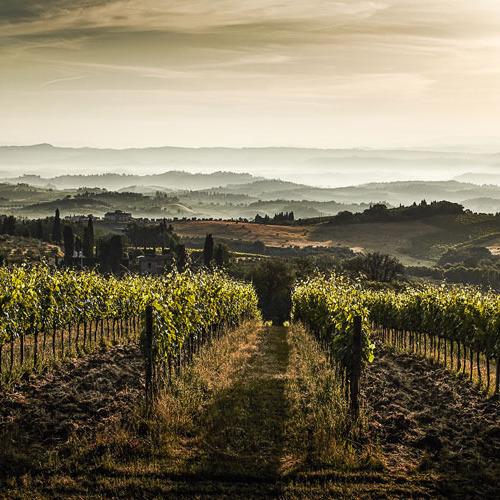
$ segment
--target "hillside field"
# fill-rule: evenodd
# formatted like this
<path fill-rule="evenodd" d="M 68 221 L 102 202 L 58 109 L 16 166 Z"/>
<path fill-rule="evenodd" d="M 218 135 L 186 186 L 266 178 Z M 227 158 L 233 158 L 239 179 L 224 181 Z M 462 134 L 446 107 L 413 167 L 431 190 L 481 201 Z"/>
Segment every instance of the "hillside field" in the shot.
<path fill-rule="evenodd" d="M 173 222 L 174 229 L 181 237 L 204 238 L 209 232 L 216 238 L 249 242 L 262 241 L 266 246 L 281 247 L 298 247 L 303 248 L 308 246 L 331 247 L 347 247 L 356 252 L 370 252 L 377 251 L 394 255 L 406 265 L 432 265 L 449 246 L 478 243 L 477 238 L 483 239 L 489 234 L 494 234 L 497 222 L 493 216 L 472 215 L 470 216 L 440 216 L 402 221 L 337 224 L 330 222 L 322 222 L 302 224 L 300 220 L 293 225 L 266 225 L 242 222 L 186 220 Z M 489 246 L 493 247 L 497 244 L 495 239 Z"/>

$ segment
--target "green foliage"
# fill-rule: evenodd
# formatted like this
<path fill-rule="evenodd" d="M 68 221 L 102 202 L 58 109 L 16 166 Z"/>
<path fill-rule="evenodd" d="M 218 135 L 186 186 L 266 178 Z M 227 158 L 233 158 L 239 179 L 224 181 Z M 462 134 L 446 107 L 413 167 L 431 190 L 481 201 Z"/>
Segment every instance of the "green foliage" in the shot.
<path fill-rule="evenodd" d="M 242 320 L 260 318 L 255 291 L 251 285 L 236 281 L 219 271 L 203 271 L 195 274 L 188 271 L 184 273 L 174 272 L 152 280 L 155 284 L 148 292 L 148 302 L 152 303 L 156 335 L 155 355 L 158 359 L 166 357 L 170 354 L 178 354 L 183 344 L 189 336 L 196 338 L 204 331 L 214 330 L 224 326 L 236 327 Z"/>
<path fill-rule="evenodd" d="M 219 243 L 216 247 L 214 257 L 215 265 L 220 268 L 224 268 L 230 262 L 231 254 L 227 245 L 223 243 Z"/>
<path fill-rule="evenodd" d="M 73 256 L 75 249 L 75 240 L 73 228 L 65 224 L 63 233 L 64 245 L 65 258 L 69 261 Z"/>
<path fill-rule="evenodd" d="M 492 292 L 482 293 L 476 288 L 460 286 L 424 286 L 362 287 L 357 283 L 351 283 L 339 277 L 326 278 L 319 276 L 297 285 L 293 293 L 293 318 L 302 322 L 326 344 L 334 357 L 342 363 L 348 363 L 351 350 L 353 319 L 354 315 L 361 315 L 363 324 L 365 361 L 371 359 L 371 346 L 368 335 L 370 321 L 380 327 L 404 331 L 423 333 L 459 342 L 489 357 L 496 357 L 500 355 L 500 296 Z"/>
<path fill-rule="evenodd" d="M 58 208 L 55 211 L 55 215 L 53 223 L 52 234 L 52 241 L 60 244 L 62 240 L 62 232 L 61 227 L 60 212 Z"/>
<path fill-rule="evenodd" d="M 357 256 L 345 263 L 345 268 L 353 274 L 361 274 L 371 281 L 389 282 L 393 281 L 404 272 L 404 267 L 395 257 L 385 254 L 381 254 L 378 252 Z"/>
<path fill-rule="evenodd" d="M 244 277 L 253 283 L 256 289 L 259 299 L 259 306 L 263 313 L 264 318 L 273 322 L 273 324 L 281 324 L 290 318 L 291 304 L 291 293 L 293 285 L 296 279 L 296 273 L 292 262 L 281 259 L 266 259 L 249 268 Z"/>
<path fill-rule="evenodd" d="M 405 269 L 406 273 L 411 276 L 425 278 L 430 278 L 441 281 L 445 280 L 451 283 L 459 283 L 477 286 L 486 289 L 492 288 L 498 290 L 500 289 L 500 263 L 492 264 L 488 264 L 483 261 L 478 267 L 468 267 L 461 264 L 447 265 L 443 267 L 407 266 Z"/>
<path fill-rule="evenodd" d="M 208 267 L 210 266 L 212 261 L 214 257 L 214 240 L 212 234 L 207 234 L 205 240 L 203 251 L 203 253 L 204 265 Z"/>
<path fill-rule="evenodd" d="M 173 227 L 169 224 L 168 226 L 164 220 L 159 223 L 149 224 L 134 222 L 128 225 L 124 232 L 133 247 L 151 247 L 172 248 L 180 241 L 177 235 L 173 233 Z"/>
<path fill-rule="evenodd" d="M 491 260 L 492 256 L 491 252 L 486 247 L 476 246 L 470 247 L 456 249 L 451 248 L 443 254 L 438 263 L 439 266 L 444 266 L 448 264 L 462 264 L 467 267 L 476 267 L 482 260 Z"/>
<path fill-rule="evenodd" d="M 185 270 L 188 262 L 187 260 L 188 258 L 186 250 L 186 246 L 183 244 L 178 244 L 175 248 L 176 255 L 177 259 L 177 269 L 180 273 L 181 272 Z"/>
<path fill-rule="evenodd" d="M 101 269 L 105 272 L 116 272 L 120 271 L 124 254 L 123 238 L 119 235 L 114 234 L 100 240 L 98 244 L 98 254 L 100 261 Z"/>
<path fill-rule="evenodd" d="M 338 361 L 340 365 L 349 371 L 353 365 L 354 347 L 354 324 L 356 316 L 361 317 L 362 339 L 362 361 L 371 362 L 373 358 L 373 345 L 370 341 L 370 312 L 365 302 L 365 293 L 359 284 L 353 284 L 339 276 L 326 277 L 318 275 L 306 281 L 297 285 L 293 291 L 292 297 L 293 307 L 292 312 L 293 320 L 302 322 L 309 330 L 313 332 L 327 349 L 332 357 Z"/>
<path fill-rule="evenodd" d="M 460 215 L 464 213 L 464 207 L 460 204 L 447 201 L 434 201 L 429 204 L 424 200 L 419 204 L 414 203 L 412 206 L 401 206 L 397 208 L 388 209 L 386 205 L 382 204 L 375 204 L 362 212 L 358 213 L 352 213 L 348 211 L 339 212 L 336 216 L 328 218 L 332 224 L 345 224 L 375 222 L 397 222 L 415 219 L 446 215 Z"/>
<path fill-rule="evenodd" d="M 244 319 L 259 318 L 256 295 L 252 286 L 233 280 L 220 272 L 182 273 L 173 273 L 159 277 L 127 276 L 119 279 L 113 276 L 105 277 L 92 271 L 78 272 L 70 270 L 56 270 L 42 264 L 31 267 L 25 266 L 9 268 L 0 266 L 0 344 L 4 344 L 24 334 L 61 328 L 71 323 L 95 321 L 101 319 L 117 319 L 135 317 L 143 312 L 147 304 L 152 304 L 157 331 L 156 354 L 160 356 L 178 352 L 189 335 L 196 336 L 203 330 L 228 325 L 234 326 Z"/>
<path fill-rule="evenodd" d="M 94 237 L 93 220 L 92 216 L 89 216 L 88 225 L 84 229 L 83 241 L 82 245 L 83 255 L 88 258 L 94 257 Z"/>
<path fill-rule="evenodd" d="M 257 262 L 240 262 L 233 264 L 228 268 L 228 272 L 232 275 L 253 283 L 256 288 L 259 299 L 259 306 L 265 319 L 271 321 L 275 324 L 282 324 L 290 319 L 291 307 L 292 307 L 291 296 L 294 283 L 298 280 L 303 280 L 320 272 L 328 275 L 341 269 L 340 261 L 329 255 L 321 255 L 314 257 L 300 257 L 292 259 L 272 258 L 264 259 Z"/>
<path fill-rule="evenodd" d="M 419 288 L 415 287 L 399 292 L 389 290 L 369 291 L 365 292 L 365 303 L 369 309 L 371 321 L 382 327 L 401 330 L 424 333 L 460 342 L 488 356 L 498 356 L 500 352 L 500 297 L 493 293 L 482 293 L 475 288 L 455 286 L 451 287 L 429 285 Z"/>

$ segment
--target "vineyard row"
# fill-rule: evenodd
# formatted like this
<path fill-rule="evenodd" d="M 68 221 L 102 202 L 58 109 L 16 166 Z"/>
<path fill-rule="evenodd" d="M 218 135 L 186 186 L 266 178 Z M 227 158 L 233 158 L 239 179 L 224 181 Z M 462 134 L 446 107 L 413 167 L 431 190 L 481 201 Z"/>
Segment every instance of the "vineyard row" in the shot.
<path fill-rule="evenodd" d="M 475 369 L 480 386 L 484 377 L 487 391 L 491 388 L 491 362 L 496 359 L 495 393 L 499 393 L 500 375 L 500 297 L 493 293 L 483 293 L 474 288 L 459 286 L 432 286 L 408 287 L 401 291 L 364 289 L 360 283 L 352 283 L 341 277 L 327 277 L 317 276 L 296 286 L 292 296 L 293 318 L 303 322 L 308 329 L 314 333 L 329 355 L 341 368 L 347 380 L 356 366 L 356 347 L 354 342 L 355 318 L 361 318 L 362 333 L 360 367 L 373 360 L 373 345 L 370 339 L 370 330 L 374 328 L 382 332 L 382 339 L 400 348 L 432 358 L 458 372 L 466 373 L 467 367 L 470 379 L 474 377 Z"/>
<path fill-rule="evenodd" d="M 217 271 L 172 273 L 157 277 L 127 276 L 122 278 L 106 277 L 90 271 L 55 270 L 43 265 L 0 268 L 0 378 L 5 382 L 44 365 L 49 361 L 88 351 L 92 347 L 121 339 L 137 339 L 140 335 L 144 346 L 144 326 L 141 320 L 148 305 L 155 334 L 149 352 L 152 361 L 158 363 L 164 360 L 177 366 L 208 334 L 225 326 L 232 327 L 245 319 L 259 317 L 256 294 L 252 286 L 236 281 Z"/>

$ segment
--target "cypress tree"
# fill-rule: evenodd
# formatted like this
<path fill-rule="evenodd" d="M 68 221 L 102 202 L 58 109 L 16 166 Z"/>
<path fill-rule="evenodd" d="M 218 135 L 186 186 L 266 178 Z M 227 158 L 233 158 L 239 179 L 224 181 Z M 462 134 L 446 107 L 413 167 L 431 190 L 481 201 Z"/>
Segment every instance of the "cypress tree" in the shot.
<path fill-rule="evenodd" d="M 119 272 L 121 266 L 124 253 L 124 249 L 122 237 L 119 235 L 113 235 L 111 236 L 100 240 L 98 244 L 98 255 L 100 260 L 101 270 L 105 272 Z"/>
<path fill-rule="evenodd" d="M 80 255 L 80 252 L 82 252 L 82 239 L 78 236 L 76 236 L 75 239 L 74 249 L 78 256 Z"/>
<path fill-rule="evenodd" d="M 16 234 L 16 220 L 14 216 L 8 216 L 4 218 L 3 223 L 3 234 L 14 235 Z"/>
<path fill-rule="evenodd" d="M 213 258 L 214 254 L 214 242 L 212 234 L 207 234 L 206 237 L 203 250 L 204 264 L 205 266 L 209 267 Z"/>
<path fill-rule="evenodd" d="M 218 244 L 216 248 L 214 259 L 217 267 L 222 268 L 224 265 L 224 258 L 222 246 L 221 244 Z"/>
<path fill-rule="evenodd" d="M 228 247 L 227 245 L 223 243 L 219 243 L 216 248 L 215 251 L 214 256 L 214 260 L 217 267 L 222 268 L 228 264 L 230 256 L 230 252 Z"/>
<path fill-rule="evenodd" d="M 60 244 L 62 239 L 61 227 L 60 212 L 58 208 L 57 208 L 55 212 L 54 222 L 53 224 L 52 239 L 54 243 Z"/>
<path fill-rule="evenodd" d="M 94 234 L 93 221 L 93 217 L 94 216 L 90 215 L 88 221 L 88 223 L 89 241 L 91 251 L 91 255 L 89 256 L 93 256 L 94 250 Z"/>
<path fill-rule="evenodd" d="M 37 239 L 43 240 L 43 235 L 44 237 L 43 230 L 43 224 L 42 219 L 38 219 L 36 225 L 36 233 L 35 235 Z"/>
<path fill-rule="evenodd" d="M 187 257 L 186 248 L 184 244 L 180 244 L 176 245 L 175 249 L 177 256 L 177 267 L 179 271 L 183 271 L 186 267 L 187 263 Z"/>
<path fill-rule="evenodd" d="M 75 241 L 73 229 L 71 226 L 64 226 L 64 230 L 63 234 L 64 240 L 64 248 L 65 258 L 68 263 L 73 257 L 75 249 Z"/>
<path fill-rule="evenodd" d="M 94 239 L 93 220 L 92 216 L 89 216 L 88 224 L 86 228 L 84 228 L 83 243 L 83 255 L 88 258 L 94 257 Z"/>

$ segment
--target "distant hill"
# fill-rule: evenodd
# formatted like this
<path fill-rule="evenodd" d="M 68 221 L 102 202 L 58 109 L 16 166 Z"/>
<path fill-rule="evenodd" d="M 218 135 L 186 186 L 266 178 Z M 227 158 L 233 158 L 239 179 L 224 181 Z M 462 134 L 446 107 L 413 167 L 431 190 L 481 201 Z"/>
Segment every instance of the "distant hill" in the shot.
<path fill-rule="evenodd" d="M 394 255 L 407 265 L 433 265 L 448 248 L 459 246 L 464 247 L 481 245 L 491 247 L 500 248 L 500 217 L 492 215 L 474 214 L 463 211 L 458 205 L 447 202 L 432 204 L 421 204 L 417 206 L 395 208 L 387 210 L 373 207 L 356 216 L 346 217 L 342 216 L 301 220 L 285 225 L 262 224 L 220 221 L 180 220 L 173 222 L 175 232 L 186 238 L 198 238 L 201 242 L 207 233 L 212 233 L 215 238 L 223 238 L 229 241 L 244 242 L 251 244 L 262 242 L 269 246 L 284 247 L 303 247 L 307 246 L 337 248 L 348 248 L 360 252 L 370 252 L 377 251 Z"/>
<path fill-rule="evenodd" d="M 326 187 L 353 185 L 364 182 L 421 179 L 429 180 L 446 179 L 468 172 L 481 172 L 500 165 L 500 153 L 458 152 L 409 149 L 331 149 L 272 147 L 256 148 L 190 148 L 168 147 L 113 149 L 55 147 L 48 143 L 29 146 L 0 146 L 0 172 L 4 172 L 4 176 L 23 174 L 45 175 L 49 177 L 79 173 L 98 174 L 116 172 L 136 175 L 155 174 L 170 170 L 207 173 L 223 170 L 236 172 L 251 172 L 255 175 L 267 177 L 277 177 L 295 182 Z M 129 185 L 137 184 L 133 180 Z"/>
<path fill-rule="evenodd" d="M 211 174 L 194 174 L 174 171 L 156 175 L 140 176 L 112 174 L 81 176 L 68 175 L 51 178 L 43 178 L 36 176 L 24 176 L 9 181 L 23 181 L 21 185 L 13 184 L 0 184 L 0 209 L 9 212 L 9 207 L 23 209 L 24 214 L 43 214 L 55 208 L 59 200 L 76 192 L 68 186 L 83 185 L 91 189 L 95 186 L 108 189 L 110 193 L 95 195 L 102 202 L 93 206 L 96 214 L 113 207 L 145 215 L 175 215 L 172 204 L 180 202 L 199 217 L 234 218 L 242 217 L 253 218 L 257 213 L 274 215 L 275 211 L 295 211 L 298 217 L 314 217 L 324 215 L 333 215 L 343 210 L 358 211 L 369 204 L 382 203 L 389 206 L 410 205 L 424 199 L 429 202 L 444 200 L 462 204 L 465 208 L 478 212 L 495 213 L 500 212 L 500 185 L 483 185 L 454 181 L 405 181 L 382 183 L 369 183 L 339 188 L 322 188 L 274 179 L 263 179 L 246 174 L 219 172 Z M 92 207 L 84 197 L 73 201 L 66 201 L 61 205 L 76 212 L 81 208 L 86 214 Z M 163 192 L 170 200 L 154 199 L 157 192 Z M 123 196 L 131 192 L 145 197 Z M 121 196 L 110 194 L 116 189 Z M 31 184 L 50 187 L 30 187 Z"/>
<path fill-rule="evenodd" d="M 468 172 L 454 177 L 454 180 L 461 182 L 467 182 L 479 184 L 491 184 L 500 185 L 500 173 L 485 173 L 477 172 L 479 173 L 472 172 Z M 500 164 L 496 166 L 500 168 Z"/>
<path fill-rule="evenodd" d="M 246 194 L 265 201 L 278 200 L 329 202 L 333 201 L 344 204 L 385 202 L 391 205 L 408 204 L 419 202 L 423 199 L 430 201 L 446 200 L 463 204 L 467 208 L 474 210 L 479 206 L 485 211 L 495 213 L 500 210 L 500 186 L 491 185 L 485 186 L 478 186 L 477 184 L 454 181 L 408 181 L 381 183 L 371 183 L 341 188 L 319 188 L 288 182 L 272 180 L 263 180 L 246 184 L 232 185 L 213 190 L 219 193 Z M 482 199 L 481 205 L 477 204 L 476 199 Z"/>
<path fill-rule="evenodd" d="M 198 190 L 231 184 L 248 183 L 260 178 L 245 173 L 223 172 L 216 172 L 208 174 L 198 173 L 194 174 L 182 171 L 169 171 L 160 174 L 146 175 L 132 175 L 111 173 L 91 175 L 63 175 L 50 178 L 46 178 L 36 175 L 25 175 L 18 177 L 1 179 L 0 182 L 23 183 L 38 187 L 50 187 L 58 189 L 74 189 L 82 187 L 92 188 L 97 187 L 112 190 L 123 190 L 128 187 L 135 192 L 152 191 L 148 186 L 154 186 L 154 190 Z"/>

